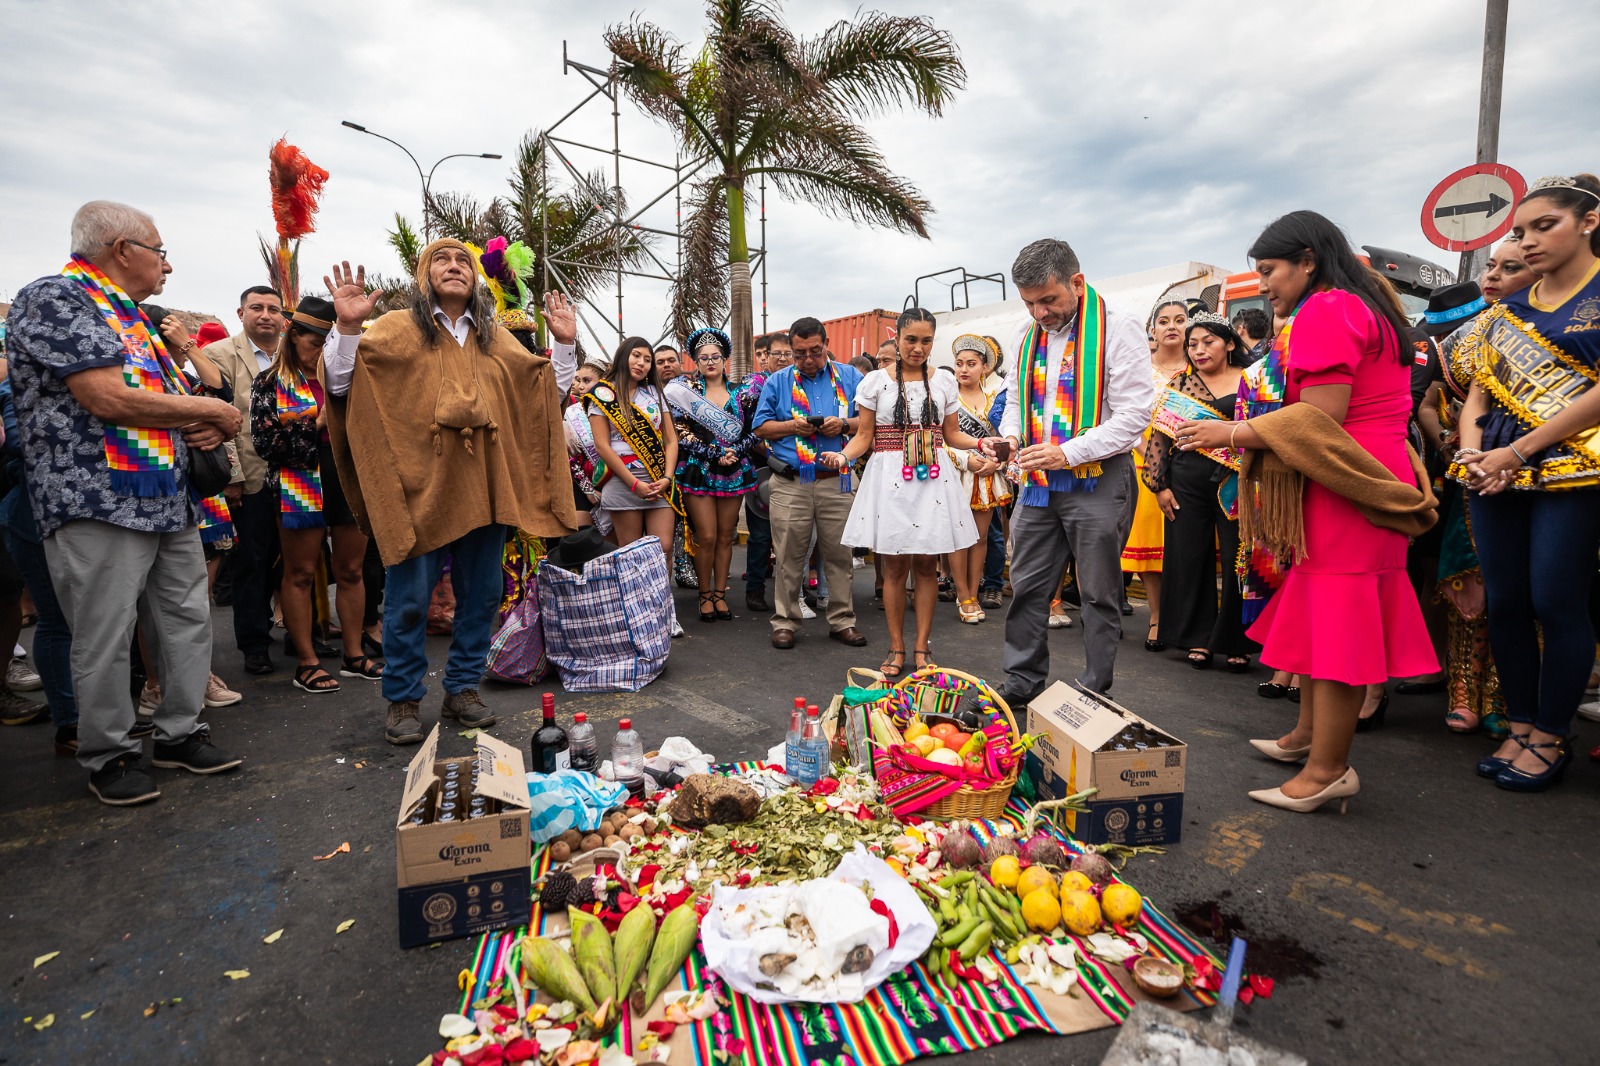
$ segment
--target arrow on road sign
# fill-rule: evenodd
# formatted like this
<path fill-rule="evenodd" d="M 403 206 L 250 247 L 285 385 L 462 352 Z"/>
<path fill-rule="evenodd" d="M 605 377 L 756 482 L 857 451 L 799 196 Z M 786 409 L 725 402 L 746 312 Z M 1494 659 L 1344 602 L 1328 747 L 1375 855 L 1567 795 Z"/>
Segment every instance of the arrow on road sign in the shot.
<path fill-rule="evenodd" d="M 1512 203 L 1491 192 L 1487 200 L 1471 203 L 1437 207 L 1434 212 L 1434 218 L 1444 218 L 1483 213 L 1490 219 Z"/>

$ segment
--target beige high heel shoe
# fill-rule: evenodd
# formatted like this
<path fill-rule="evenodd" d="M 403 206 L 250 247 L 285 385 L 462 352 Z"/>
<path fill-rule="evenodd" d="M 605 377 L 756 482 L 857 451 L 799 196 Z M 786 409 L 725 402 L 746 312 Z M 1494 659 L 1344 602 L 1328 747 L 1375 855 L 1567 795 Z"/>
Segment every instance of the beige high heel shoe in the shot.
<path fill-rule="evenodd" d="M 1354 767 L 1349 767 L 1341 777 L 1316 794 L 1303 798 L 1293 798 L 1286 796 L 1280 788 L 1250 791 L 1250 798 L 1278 808 L 1301 813 L 1308 813 L 1333 800 L 1338 800 L 1341 814 L 1346 812 L 1348 799 L 1359 793 L 1360 783 Z"/>
<path fill-rule="evenodd" d="M 1299 748 L 1285 748 L 1280 746 L 1276 740 L 1253 739 L 1248 742 L 1259 752 L 1274 760 L 1282 762 L 1299 762 L 1307 757 L 1311 748 L 1309 744 Z"/>

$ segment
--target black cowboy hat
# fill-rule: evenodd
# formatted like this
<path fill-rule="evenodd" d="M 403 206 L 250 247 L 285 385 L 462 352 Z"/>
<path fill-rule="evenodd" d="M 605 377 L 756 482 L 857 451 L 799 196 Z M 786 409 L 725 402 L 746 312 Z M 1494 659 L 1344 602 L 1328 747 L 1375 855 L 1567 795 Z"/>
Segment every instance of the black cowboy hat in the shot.
<path fill-rule="evenodd" d="M 547 562 L 569 572 L 581 574 L 585 563 L 616 550 L 616 546 L 605 541 L 596 527 L 588 526 L 559 539 L 546 555 Z"/>
<path fill-rule="evenodd" d="M 1428 336 L 1441 337 L 1449 334 L 1486 308 L 1480 287 L 1476 282 L 1466 281 L 1436 288 L 1430 293 L 1428 305 L 1421 328 Z"/>
<path fill-rule="evenodd" d="M 337 318 L 333 303 L 329 300 L 315 296 L 304 296 L 294 309 L 290 318 L 291 324 L 325 337 L 331 330 Z"/>

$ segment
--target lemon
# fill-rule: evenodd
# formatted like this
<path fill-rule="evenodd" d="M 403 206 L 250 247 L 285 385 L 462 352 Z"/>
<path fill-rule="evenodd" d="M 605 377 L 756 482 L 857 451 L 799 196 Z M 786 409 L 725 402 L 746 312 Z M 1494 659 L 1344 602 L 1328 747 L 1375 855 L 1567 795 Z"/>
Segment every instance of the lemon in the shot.
<path fill-rule="evenodd" d="M 1020 898 L 1025 898 L 1035 890 L 1043 889 L 1055 894 L 1056 884 L 1054 877 L 1046 868 L 1035 865 L 1022 871 L 1016 885 L 1016 895 Z"/>
<path fill-rule="evenodd" d="M 1082 873 L 1075 871 L 1070 871 L 1063 876 L 1060 888 L 1063 893 L 1070 890 L 1075 891 L 1092 891 L 1094 886 L 1092 880 Z"/>
<path fill-rule="evenodd" d="M 1051 889 L 1040 887 L 1022 897 L 1021 908 L 1024 920 L 1030 929 L 1036 932 L 1046 933 L 1052 930 L 1060 923 L 1062 916 L 1061 907 Z"/>
<path fill-rule="evenodd" d="M 1127 928 L 1136 924 L 1142 911 L 1142 898 L 1136 890 L 1124 884 L 1114 883 L 1105 887 L 1102 893 L 1100 904 L 1105 919 L 1115 925 Z"/>
<path fill-rule="evenodd" d="M 908 742 L 918 750 L 921 755 L 925 757 L 929 755 L 940 747 L 939 742 L 925 732 L 915 737 L 908 738 Z"/>
<path fill-rule="evenodd" d="M 1020 877 L 1020 862 L 1015 856 L 1001 856 L 992 863 L 989 872 L 990 880 L 997 886 L 1009 889 L 1015 889 Z"/>
<path fill-rule="evenodd" d="M 1079 890 L 1064 892 L 1061 899 L 1062 920 L 1069 932 L 1079 936 L 1088 936 L 1099 930 L 1102 923 L 1102 918 L 1099 904 L 1092 893 Z"/>

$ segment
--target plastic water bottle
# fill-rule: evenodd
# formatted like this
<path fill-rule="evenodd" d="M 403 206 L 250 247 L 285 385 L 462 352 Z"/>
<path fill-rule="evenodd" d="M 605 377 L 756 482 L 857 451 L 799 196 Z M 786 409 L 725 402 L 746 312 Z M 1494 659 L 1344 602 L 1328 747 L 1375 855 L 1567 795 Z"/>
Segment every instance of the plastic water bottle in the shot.
<path fill-rule="evenodd" d="M 811 704 L 806 711 L 806 718 L 800 746 L 802 754 L 802 783 L 808 787 L 826 775 L 830 765 L 828 742 L 822 731 L 819 707 Z"/>
<path fill-rule="evenodd" d="M 600 762 L 597 737 L 593 726 L 588 723 L 586 713 L 580 711 L 574 715 L 573 725 L 569 732 L 569 753 L 571 769 L 594 773 L 598 773 Z"/>
<path fill-rule="evenodd" d="M 799 761 L 803 758 L 800 746 L 803 733 L 806 703 L 805 697 L 795 697 L 794 705 L 791 711 L 786 735 L 784 765 L 786 773 L 796 777 Z"/>
<path fill-rule="evenodd" d="M 619 721 L 619 728 L 612 745 L 611 758 L 615 780 L 627 787 L 631 795 L 642 796 L 644 789 L 644 751 L 641 737 L 631 727 L 631 719 L 624 718 Z"/>

